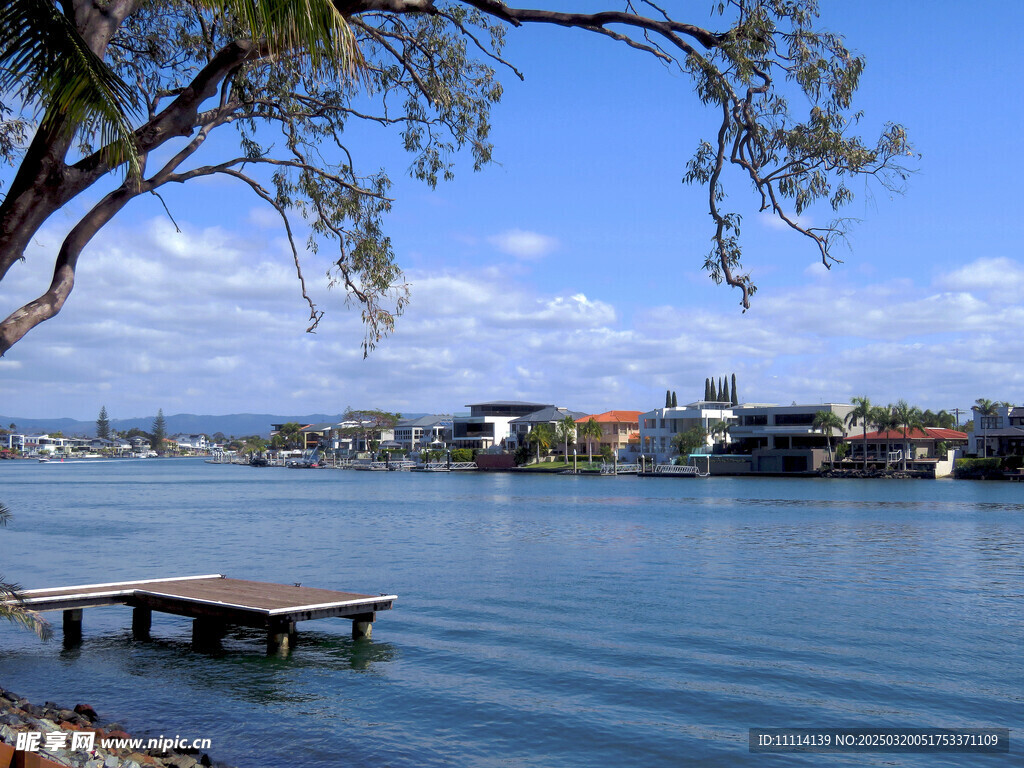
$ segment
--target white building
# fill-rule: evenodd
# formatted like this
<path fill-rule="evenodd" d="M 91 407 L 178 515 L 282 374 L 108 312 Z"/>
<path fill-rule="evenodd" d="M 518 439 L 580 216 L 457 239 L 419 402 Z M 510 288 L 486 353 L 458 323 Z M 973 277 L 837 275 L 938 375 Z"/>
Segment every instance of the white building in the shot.
<path fill-rule="evenodd" d="M 665 461 L 678 454 L 672 443 L 674 435 L 686 432 L 694 427 L 701 427 L 707 434 L 705 444 L 707 449 L 711 449 L 717 442 L 728 444 L 730 438 L 729 433 L 715 435 L 711 434 L 712 429 L 719 421 L 731 426 L 736 420 L 733 409 L 738 408 L 729 403 L 713 401 L 698 401 L 684 406 L 656 409 L 639 415 L 640 452 L 649 456 L 654 456 L 657 462 Z"/>
<path fill-rule="evenodd" d="M 453 420 L 453 435 L 452 442 L 455 448 L 473 448 L 481 450 L 497 446 L 505 447 L 511 434 L 510 423 L 517 418 L 554 406 L 550 404 L 543 404 L 514 401 L 495 401 L 491 402 L 466 405 L 471 409 L 469 414 L 457 414 Z"/>
<path fill-rule="evenodd" d="M 407 419 L 397 422 L 394 431 L 394 441 L 406 450 L 413 450 L 432 446 L 440 448 L 445 447 L 451 442 L 453 421 L 450 416 L 434 415 L 430 415 L 412 419 Z"/>

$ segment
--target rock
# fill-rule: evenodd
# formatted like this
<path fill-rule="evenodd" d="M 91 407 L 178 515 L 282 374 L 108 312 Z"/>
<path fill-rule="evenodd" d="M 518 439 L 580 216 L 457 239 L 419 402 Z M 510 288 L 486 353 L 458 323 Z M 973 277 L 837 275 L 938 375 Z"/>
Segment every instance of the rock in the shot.
<path fill-rule="evenodd" d="M 106 738 L 111 739 L 129 739 L 132 737 L 130 735 L 122 730 L 116 729 L 112 725 L 112 729 L 106 732 Z"/>
<path fill-rule="evenodd" d="M 120 764 L 120 760 L 116 756 L 110 755 L 102 762 L 103 768 L 119 768 Z"/>
<path fill-rule="evenodd" d="M 16 725 L 21 723 L 20 719 L 14 715 L 9 714 L 0 715 L 0 724 L 5 725 Z"/>
<path fill-rule="evenodd" d="M 74 712 L 87 718 L 91 721 L 95 721 L 99 719 L 97 713 L 90 705 L 84 704 L 79 704 L 74 707 Z"/>
<path fill-rule="evenodd" d="M 196 760 L 190 756 L 186 755 L 179 755 L 164 759 L 165 766 L 174 766 L 174 768 L 193 768 L 198 764 Z"/>
<path fill-rule="evenodd" d="M 58 719 L 62 721 L 73 721 L 77 718 L 81 717 L 72 710 L 64 708 L 58 708 L 56 714 Z"/>
<path fill-rule="evenodd" d="M 84 763 L 83 768 L 102 768 L 103 764 L 103 761 L 98 759 L 91 759 Z"/>
<path fill-rule="evenodd" d="M 212 767 L 212 761 L 208 754 L 202 753 L 199 763 L 206 768 Z"/>
<path fill-rule="evenodd" d="M 141 768 L 140 764 L 133 760 L 128 760 L 122 764 L 122 768 Z"/>

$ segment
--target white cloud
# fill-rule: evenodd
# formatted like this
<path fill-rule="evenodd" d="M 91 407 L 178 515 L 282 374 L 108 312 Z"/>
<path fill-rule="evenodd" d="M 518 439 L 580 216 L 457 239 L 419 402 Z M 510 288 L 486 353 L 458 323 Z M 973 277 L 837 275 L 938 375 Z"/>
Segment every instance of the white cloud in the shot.
<path fill-rule="evenodd" d="M 686 402 L 700 396 L 704 378 L 736 373 L 743 399 L 774 402 L 842 400 L 861 393 L 883 402 L 903 397 L 929 408 L 963 406 L 980 396 L 1023 401 L 1024 310 L 990 289 L 990 280 L 978 278 L 970 289 L 963 276 L 1020 271 L 1017 263 L 982 259 L 951 275 L 927 277 L 931 285 L 892 280 L 859 287 L 815 278 L 803 286 L 757 295 L 749 313 L 680 304 L 635 310 L 589 290 L 545 291 L 494 266 L 455 273 L 411 271 L 412 303 L 394 331 L 366 361 L 361 354 L 363 331 L 358 312 L 344 307 L 344 296 L 310 277 L 309 288 L 326 315 L 317 335 L 303 334 L 309 314 L 299 294 L 289 254 L 270 244 L 187 227 L 169 246 L 165 228 L 148 221 L 137 229 L 106 233 L 86 259 L 74 294 L 58 317 L 36 329 L 0 362 L 0 400 L 9 416 L 68 415 L 91 419 L 103 404 L 116 416 L 182 412 L 331 412 L 370 404 L 406 411 L 461 411 L 465 404 L 491 398 L 535 400 L 586 410 L 654 407 L 671 388 Z M 19 287 L 46 276 L 41 260 L 17 279 Z"/>
<path fill-rule="evenodd" d="M 996 294 L 995 298 L 1008 302 L 1016 302 L 1024 288 L 1024 264 L 1006 257 L 982 257 L 939 278 L 937 284 L 950 290 L 971 291 L 989 291 Z"/>
<path fill-rule="evenodd" d="M 488 238 L 488 241 L 502 252 L 515 257 L 529 260 L 541 258 L 557 248 L 558 242 L 555 238 L 534 232 L 517 229 L 511 229 Z"/>
<path fill-rule="evenodd" d="M 762 211 L 757 214 L 758 221 L 766 228 L 779 231 L 793 232 L 794 231 L 789 224 L 770 211 Z M 807 228 L 813 225 L 812 219 L 809 216 L 787 213 L 787 218 L 802 227 Z"/>

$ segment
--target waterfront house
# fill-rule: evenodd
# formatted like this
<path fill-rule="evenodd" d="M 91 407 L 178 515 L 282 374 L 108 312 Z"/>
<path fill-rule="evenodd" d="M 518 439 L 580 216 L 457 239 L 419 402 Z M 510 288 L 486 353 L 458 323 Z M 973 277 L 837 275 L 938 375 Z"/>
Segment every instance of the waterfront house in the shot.
<path fill-rule="evenodd" d="M 848 458 L 855 463 L 864 461 L 866 447 L 868 464 L 881 467 L 891 464 L 901 464 L 905 454 L 908 462 L 908 468 L 924 468 L 922 464 L 932 464 L 937 460 L 946 460 L 948 451 L 966 447 L 968 442 L 968 433 L 955 430 L 930 427 L 908 430 L 906 440 L 901 429 L 895 430 L 867 432 L 866 439 L 863 433 L 850 433 L 843 439 L 850 447 Z"/>
<path fill-rule="evenodd" d="M 509 425 L 513 420 L 547 408 L 555 408 L 550 404 L 544 404 L 515 401 L 493 401 L 466 405 L 471 411 L 467 414 L 458 414 L 453 419 L 453 432 L 452 443 L 455 447 L 482 450 L 494 447 L 506 447 L 511 433 Z"/>
<path fill-rule="evenodd" d="M 613 453 L 622 456 L 628 453 L 639 454 L 640 446 L 640 439 L 639 420 L 641 415 L 641 411 L 619 410 L 611 410 L 599 414 L 587 415 L 577 419 L 577 428 L 593 418 L 601 429 L 601 435 L 598 441 L 597 453 L 601 453 L 605 447 L 609 448 Z M 636 456 L 629 456 L 629 460 L 634 461 Z M 580 442 L 585 445 L 585 440 Z"/>
<path fill-rule="evenodd" d="M 677 453 L 672 445 L 672 439 L 677 434 L 686 432 L 695 427 L 699 427 L 708 433 L 705 443 L 706 450 L 711 450 L 717 439 L 728 443 L 730 435 L 716 436 L 710 434 L 713 425 L 720 422 L 732 425 L 736 420 L 731 403 L 714 401 L 698 401 L 684 406 L 655 409 L 638 415 L 639 441 L 639 451 L 661 463 L 670 459 Z"/>
<path fill-rule="evenodd" d="M 417 450 L 421 448 L 444 448 L 451 442 L 453 421 L 451 416 L 437 415 L 428 415 L 417 418 L 400 420 L 396 425 L 394 431 L 394 441 L 402 448 L 408 451 Z"/>
<path fill-rule="evenodd" d="M 985 416 L 974 407 L 974 425 L 970 443 L 971 450 L 978 456 L 1003 456 L 1024 454 L 1024 407 L 1002 405 L 996 407 L 994 415 Z"/>
<path fill-rule="evenodd" d="M 518 446 L 527 444 L 529 433 L 540 424 L 550 424 L 554 432 L 557 424 L 567 418 L 571 418 L 575 423 L 586 414 L 582 412 L 570 410 L 562 407 L 548 406 L 541 409 L 509 421 L 509 436 L 506 446 L 509 450 L 515 450 Z M 563 441 L 556 440 L 552 447 L 558 451 L 564 450 Z"/>
<path fill-rule="evenodd" d="M 813 425 L 818 412 L 831 412 L 845 425 L 848 416 L 854 409 L 853 405 L 837 403 L 795 404 L 787 406 L 768 404 L 745 404 L 735 408 L 736 424 L 730 428 L 731 452 L 750 456 L 750 471 L 757 473 L 793 473 L 817 471 L 828 458 L 828 446 L 830 438 Z M 830 441 L 833 448 L 843 435 L 834 433 Z"/>

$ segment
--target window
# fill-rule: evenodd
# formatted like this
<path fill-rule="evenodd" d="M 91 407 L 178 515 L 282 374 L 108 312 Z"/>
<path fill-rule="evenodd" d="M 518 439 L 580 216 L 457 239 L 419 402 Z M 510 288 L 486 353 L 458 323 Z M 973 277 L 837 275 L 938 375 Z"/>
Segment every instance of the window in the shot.
<path fill-rule="evenodd" d="M 807 413 L 803 414 L 777 414 L 775 417 L 775 424 L 779 426 L 812 426 L 814 419 L 814 414 Z"/>

